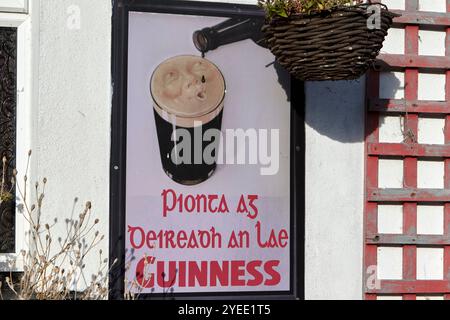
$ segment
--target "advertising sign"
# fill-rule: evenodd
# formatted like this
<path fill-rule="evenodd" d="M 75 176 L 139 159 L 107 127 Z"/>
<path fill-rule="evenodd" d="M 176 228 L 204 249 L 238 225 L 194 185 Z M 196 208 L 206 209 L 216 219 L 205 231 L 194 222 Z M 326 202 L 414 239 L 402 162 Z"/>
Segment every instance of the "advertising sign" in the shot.
<path fill-rule="evenodd" d="M 124 251 L 124 290 L 141 295 L 182 294 L 292 294 L 295 278 L 297 240 L 293 188 L 295 183 L 292 132 L 292 85 L 289 75 L 275 63 L 273 55 L 264 47 L 260 29 L 255 27 L 262 19 L 258 16 L 234 15 L 212 10 L 213 14 L 205 14 L 208 6 L 198 4 L 197 13 L 182 10 L 185 3 L 176 2 L 178 10 L 168 5 L 161 10 L 127 10 L 126 72 L 123 76 L 123 101 L 126 106 L 126 127 L 122 126 L 124 149 L 122 168 L 116 166 L 116 171 L 123 170 L 123 210 L 121 214 Z M 256 8 L 245 6 L 253 13 L 260 13 Z"/>

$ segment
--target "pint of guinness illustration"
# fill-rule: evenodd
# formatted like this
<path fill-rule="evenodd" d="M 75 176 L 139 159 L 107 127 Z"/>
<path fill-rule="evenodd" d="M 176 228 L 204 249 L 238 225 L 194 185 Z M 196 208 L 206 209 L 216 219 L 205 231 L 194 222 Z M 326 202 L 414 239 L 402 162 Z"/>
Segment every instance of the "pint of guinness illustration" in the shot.
<path fill-rule="evenodd" d="M 154 114 L 163 170 L 175 182 L 186 185 L 193 185 L 201 183 L 212 176 L 216 168 L 217 148 L 212 152 L 213 161 L 204 158 L 205 149 L 210 150 L 212 144 L 217 144 L 221 141 L 213 141 L 203 138 L 203 133 L 211 129 L 221 130 L 225 93 L 225 80 L 218 67 L 211 62 L 199 56 L 183 55 L 170 58 L 159 65 L 154 72 L 151 79 L 150 89 L 153 101 Z"/>

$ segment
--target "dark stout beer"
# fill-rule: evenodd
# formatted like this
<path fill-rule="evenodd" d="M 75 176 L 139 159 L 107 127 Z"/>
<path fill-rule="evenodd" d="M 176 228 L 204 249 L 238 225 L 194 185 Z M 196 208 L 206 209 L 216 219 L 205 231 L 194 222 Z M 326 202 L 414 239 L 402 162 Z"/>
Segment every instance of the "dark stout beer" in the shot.
<path fill-rule="evenodd" d="M 218 145 L 220 141 L 203 141 L 203 133 L 209 129 L 221 130 L 222 117 L 224 104 L 225 90 L 225 83 L 222 73 L 213 63 L 200 57 L 186 55 L 171 58 L 160 64 L 153 73 L 150 88 L 153 100 L 154 113 L 162 164 L 163 169 L 169 177 L 180 184 L 193 185 L 200 183 L 208 179 L 214 172 L 216 168 L 216 161 L 205 161 L 203 154 L 205 149 L 212 144 Z M 216 159 L 218 147 L 215 149 L 214 157 Z M 187 133 L 189 140 L 183 142 Z M 184 148 L 180 148 L 183 144 Z"/>

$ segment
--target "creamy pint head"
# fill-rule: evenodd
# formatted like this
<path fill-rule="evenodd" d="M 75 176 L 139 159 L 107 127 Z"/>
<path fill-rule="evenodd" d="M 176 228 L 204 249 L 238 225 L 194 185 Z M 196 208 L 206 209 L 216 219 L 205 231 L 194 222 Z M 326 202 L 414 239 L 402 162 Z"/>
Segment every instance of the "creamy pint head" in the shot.
<path fill-rule="evenodd" d="M 184 127 L 193 127 L 195 122 L 201 122 L 205 124 L 215 118 L 223 110 L 223 102 L 225 94 L 225 83 L 224 78 L 217 66 L 205 59 L 197 56 L 185 55 L 170 58 L 159 65 L 154 72 L 151 81 L 150 88 L 154 104 L 155 111 L 165 120 L 177 126 Z"/>

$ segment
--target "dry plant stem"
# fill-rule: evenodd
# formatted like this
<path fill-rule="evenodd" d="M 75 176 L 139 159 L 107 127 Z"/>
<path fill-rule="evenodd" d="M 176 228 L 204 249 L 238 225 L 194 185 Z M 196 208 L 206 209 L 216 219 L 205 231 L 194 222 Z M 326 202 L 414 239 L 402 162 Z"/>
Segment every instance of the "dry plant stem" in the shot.
<path fill-rule="evenodd" d="M 417 139 L 416 136 L 411 128 L 409 127 L 407 119 L 409 114 L 408 111 L 405 111 L 405 115 L 404 116 L 400 115 L 399 117 L 400 121 L 400 128 L 404 139 L 403 142 L 406 143 L 417 143 Z"/>
<path fill-rule="evenodd" d="M 27 187 L 27 176 L 31 154 L 30 150 L 29 155 L 27 161 L 26 169 L 24 177 L 24 188 L 23 186 L 24 191 L 22 193 L 22 191 L 19 184 L 17 184 L 16 188 L 19 193 L 25 209 L 27 216 L 23 215 L 29 224 L 30 224 L 33 240 L 38 240 L 41 251 L 42 249 L 42 254 L 44 251 L 44 247 L 38 233 L 40 226 L 40 225 L 34 222 L 32 215 L 32 210 L 28 206 L 27 191 L 26 193 Z"/>
<path fill-rule="evenodd" d="M 20 252 L 24 267 L 23 274 L 18 283 L 13 283 L 12 270 L 5 282 L 18 299 L 56 299 L 60 300 L 67 299 L 106 299 L 108 294 L 107 279 L 109 269 L 106 273 L 108 259 L 103 259 L 101 249 L 99 253 L 99 262 L 97 274 L 92 275 L 92 279 L 88 280 L 84 274 L 85 264 L 84 260 L 89 257 L 104 238 L 97 230 L 99 220 L 92 221 L 91 212 L 92 204 L 88 202 L 78 218 L 74 219 L 74 210 L 72 210 L 71 219 L 66 220 L 66 233 L 63 241 L 59 237 L 55 244 L 52 229 L 57 223 L 57 218 L 52 225 L 47 224 L 41 225 L 42 204 L 44 197 L 47 179 L 43 179 L 42 188 L 38 182 L 35 186 L 34 203 L 29 203 L 28 188 L 28 172 L 31 150 L 28 155 L 27 165 L 23 180 L 23 186 L 15 183 L 16 188 L 22 207 L 21 213 L 29 225 L 30 250 Z M 3 165 L 2 184 L 0 188 L 0 192 L 4 193 L 6 174 L 5 169 L 7 160 L 3 159 Z M 84 292 L 78 292 L 81 282 L 86 286 Z M 16 181 L 17 172 L 15 171 L 12 181 Z"/>
<path fill-rule="evenodd" d="M 139 299 L 142 293 L 145 286 L 145 284 L 143 285 L 138 284 L 137 280 L 136 279 L 130 280 L 125 277 L 124 280 L 124 299 L 127 300 L 135 300 Z M 128 261 L 125 266 L 125 275 L 129 270 L 131 266 L 132 261 L 134 258 L 133 252 L 126 260 Z M 144 277 L 145 279 L 146 269 L 146 265 L 148 264 L 146 255 L 144 255 Z"/>
<path fill-rule="evenodd" d="M 2 159 L 2 166 L 3 164 L 2 171 L 2 176 L 0 188 L 0 205 L 5 202 L 13 199 L 12 191 L 15 184 L 14 180 L 14 176 L 11 180 L 11 185 L 8 191 L 6 191 L 7 187 L 6 179 L 7 163 L 7 158 L 4 156 Z"/>
<path fill-rule="evenodd" d="M 15 185 L 17 192 L 23 218 L 29 225 L 29 250 L 20 253 L 24 268 L 19 281 L 15 283 L 12 272 L 12 262 L 9 276 L 5 282 L 15 296 L 19 299 L 57 300 L 72 299 L 106 299 L 108 295 L 108 275 L 117 263 L 117 259 L 108 267 L 108 259 L 103 257 L 103 252 L 99 249 L 97 273 L 92 275 L 91 279 L 87 278 L 84 271 L 85 267 L 85 261 L 105 238 L 96 229 L 99 225 L 99 219 L 93 220 L 91 209 L 93 205 L 88 201 L 81 213 L 75 218 L 75 206 L 78 200 L 76 199 L 69 219 L 65 220 L 66 224 L 65 229 L 66 235 L 54 241 L 53 229 L 59 220 L 55 219 L 52 225 L 41 223 L 42 206 L 46 187 L 47 179 L 35 184 L 34 193 L 31 197 L 33 203 L 29 203 L 30 197 L 27 191 L 29 186 L 28 171 L 31 154 L 30 150 L 23 180 L 23 185 L 18 183 L 17 173 L 14 169 L 11 190 Z M 124 299 L 138 299 L 143 288 L 134 280 L 127 283 Z M 0 202 L 5 200 L 6 180 L 6 161 L 4 157 L 0 191 Z M 85 284 L 83 292 L 78 292 L 81 283 Z M 0 299 L 3 298 L 0 291 Z"/>
<path fill-rule="evenodd" d="M 365 1 L 359 0 L 258 0 L 258 5 L 264 9 L 268 18 L 272 18 L 277 16 L 286 18 L 292 15 L 297 14 L 304 13 L 308 14 L 319 11 L 325 10 L 329 10 L 336 7 L 354 5 L 360 4 Z"/>

